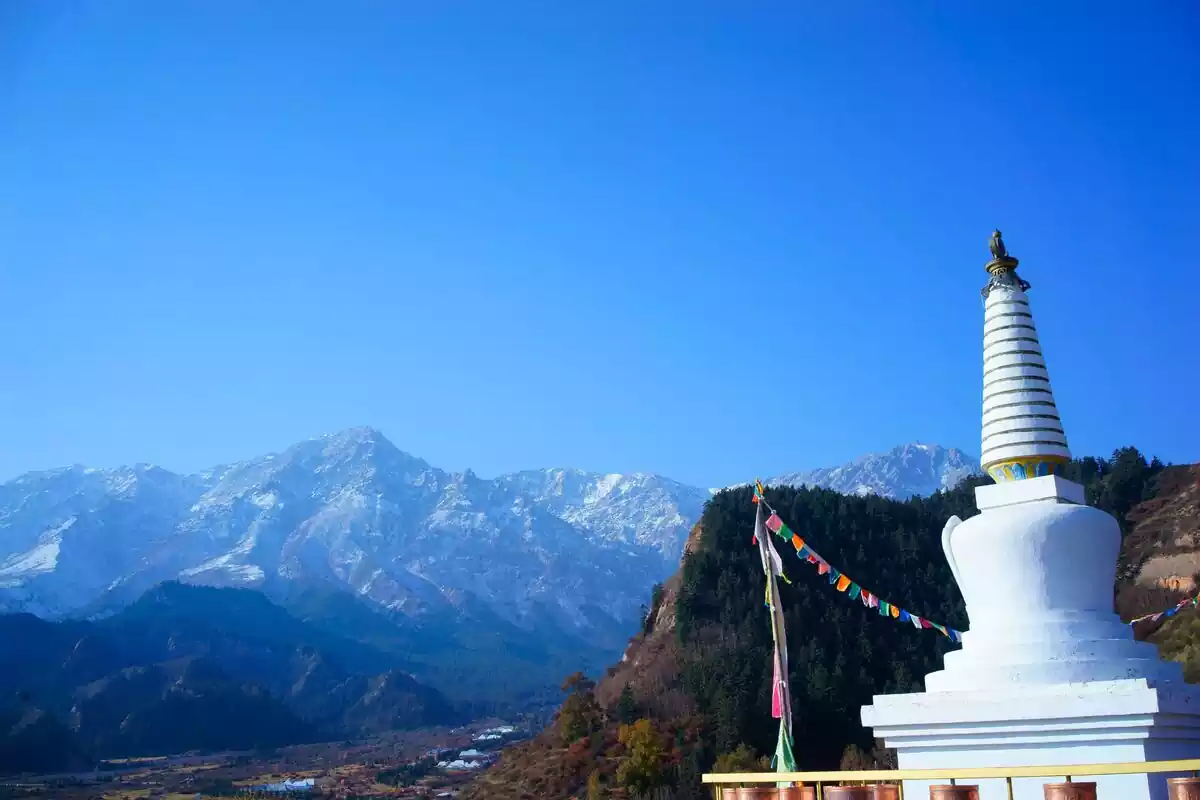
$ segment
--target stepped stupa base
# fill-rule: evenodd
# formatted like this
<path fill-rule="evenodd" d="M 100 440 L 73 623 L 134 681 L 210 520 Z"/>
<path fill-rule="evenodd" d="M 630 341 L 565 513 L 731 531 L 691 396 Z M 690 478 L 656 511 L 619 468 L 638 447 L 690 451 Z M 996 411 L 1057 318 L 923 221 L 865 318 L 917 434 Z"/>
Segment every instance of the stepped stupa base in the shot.
<path fill-rule="evenodd" d="M 899 769 L 922 769 L 1125 763 L 1200 757 L 1200 687 L 1171 682 L 1157 685 L 1146 678 L 1082 683 L 1016 686 L 999 691 L 948 691 L 876 696 L 862 711 L 862 723 L 898 753 Z M 1100 800 L 1167 800 L 1166 775 L 1132 775 L 1077 777 L 1096 782 Z M 1041 778 L 1014 779 L 1012 800 L 1043 800 L 1043 784 L 1065 780 L 1064 775 Z M 1004 780 L 971 781 L 980 785 L 980 800 L 1008 800 Z M 930 782 L 905 781 L 904 797 L 928 798 Z"/>

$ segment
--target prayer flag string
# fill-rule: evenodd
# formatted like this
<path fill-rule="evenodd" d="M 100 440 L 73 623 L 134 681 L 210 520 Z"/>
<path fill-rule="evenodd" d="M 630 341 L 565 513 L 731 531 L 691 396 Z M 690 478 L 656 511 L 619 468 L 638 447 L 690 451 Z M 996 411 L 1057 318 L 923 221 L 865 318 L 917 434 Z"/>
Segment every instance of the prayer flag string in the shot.
<path fill-rule="evenodd" d="M 857 599 L 867 608 L 876 610 L 880 616 L 889 617 L 899 622 L 911 624 L 915 629 L 934 629 L 956 643 L 961 643 L 961 632 L 919 616 L 883 599 L 858 584 L 824 559 L 798 535 L 791 531 L 765 499 L 765 490 L 761 482 L 755 479 L 753 500 L 759 507 L 756 518 L 761 516 L 761 509 L 765 507 L 770 514 L 765 523 L 765 528 L 794 547 L 798 557 L 815 566 L 819 575 L 827 576 L 828 583 L 852 600 Z M 770 570 L 782 578 L 782 565 L 777 566 L 778 571 Z M 758 543 L 757 524 L 755 542 Z"/>
<path fill-rule="evenodd" d="M 1180 611 L 1188 607 L 1197 607 L 1200 603 L 1200 594 L 1181 601 L 1173 607 L 1156 613 L 1144 615 L 1136 618 L 1129 622 L 1130 625 L 1147 620 L 1154 621 L 1164 618 L 1170 618 Z"/>
<path fill-rule="evenodd" d="M 754 485 L 753 502 L 767 509 L 770 515 L 765 524 L 765 528 L 793 546 L 798 556 L 816 567 L 818 575 L 827 576 L 828 583 L 852 600 L 859 599 L 866 608 L 877 609 L 880 616 L 889 617 L 903 623 L 909 623 L 919 629 L 934 629 L 957 643 L 961 643 L 961 632 L 921 617 L 883 599 L 858 584 L 828 562 L 799 536 L 791 531 L 765 499 L 765 486 L 756 478 Z M 1184 609 L 1200 607 L 1200 593 L 1181 601 L 1172 607 L 1155 613 L 1142 615 L 1129 621 L 1129 625 L 1172 617 Z M 768 552 L 777 561 L 773 564 L 775 576 L 790 584 L 777 554 L 772 547 Z"/>

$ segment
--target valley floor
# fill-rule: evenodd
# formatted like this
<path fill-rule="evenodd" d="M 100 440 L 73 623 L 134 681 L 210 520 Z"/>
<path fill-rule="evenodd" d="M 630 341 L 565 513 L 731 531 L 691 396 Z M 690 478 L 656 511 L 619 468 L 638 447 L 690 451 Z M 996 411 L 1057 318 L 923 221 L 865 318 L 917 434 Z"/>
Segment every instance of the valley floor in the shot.
<path fill-rule="evenodd" d="M 415 798 L 452 797 L 486 765 L 494 760 L 503 747 L 527 736 L 521 729 L 493 719 L 457 728 L 435 728 L 392 733 L 374 739 L 292 746 L 265 753 L 186 754 L 172 757 L 114 759 L 100 763 L 94 771 L 82 773 L 11 777 L 0 781 L 0 798 L 53 798 L 57 800 L 186 800 L 274 795 L 264 788 L 282 789 L 284 781 L 301 782 L 311 778 L 313 790 L 286 796 L 322 798 Z M 379 781 L 381 774 L 424 759 L 443 764 L 404 788 Z"/>

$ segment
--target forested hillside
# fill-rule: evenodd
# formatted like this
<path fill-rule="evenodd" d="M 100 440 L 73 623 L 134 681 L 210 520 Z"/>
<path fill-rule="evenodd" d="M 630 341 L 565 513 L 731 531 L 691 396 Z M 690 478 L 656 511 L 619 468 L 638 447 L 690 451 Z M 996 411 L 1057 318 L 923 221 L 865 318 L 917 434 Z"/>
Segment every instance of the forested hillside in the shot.
<path fill-rule="evenodd" d="M 569 693 L 554 726 L 533 742 L 513 749 L 468 791 L 469 800 L 518 798 L 631 797 L 653 790 L 668 798 L 703 797 L 697 777 L 717 764 L 724 769 L 750 766 L 773 749 L 778 725 L 770 716 L 770 638 L 759 555 L 751 542 L 754 511 L 749 487 L 716 494 L 689 542 L 680 573 L 653 594 L 644 628 L 622 658 L 596 686 L 576 675 L 564 689 Z M 923 675 L 940 667 L 941 655 L 954 644 L 933 630 L 918 631 L 848 600 L 787 548 L 780 548 L 791 584 L 781 585 L 788 635 L 797 763 L 802 769 L 835 768 L 846 758 L 867 758 L 875 744 L 861 724 L 858 710 L 876 693 L 920 691 Z M 976 513 L 973 489 L 988 478 L 975 478 L 949 491 L 901 503 L 876 497 L 846 496 L 820 489 L 768 488 L 767 499 L 792 529 L 857 582 L 914 613 L 956 628 L 967 627 L 963 604 L 940 548 L 941 529 L 951 514 L 966 518 Z M 1090 502 L 1116 515 L 1128 534 L 1136 505 L 1155 499 L 1164 465 L 1127 447 L 1107 459 L 1085 458 L 1070 465 L 1069 476 L 1085 485 Z M 1146 553 L 1123 556 L 1122 580 L 1129 582 Z M 1149 601 L 1134 592 L 1127 601 L 1135 606 Z M 1179 629 L 1183 614 L 1169 628 Z"/>

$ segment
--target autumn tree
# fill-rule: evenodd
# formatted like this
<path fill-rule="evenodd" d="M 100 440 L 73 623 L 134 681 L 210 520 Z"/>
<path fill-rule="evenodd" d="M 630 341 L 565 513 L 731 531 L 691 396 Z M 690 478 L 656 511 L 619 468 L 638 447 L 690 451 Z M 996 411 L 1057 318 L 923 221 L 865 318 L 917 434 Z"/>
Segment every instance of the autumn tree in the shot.
<path fill-rule="evenodd" d="M 587 800 L 604 800 L 605 796 L 602 784 L 599 770 L 595 770 L 589 775 L 587 787 Z"/>
<path fill-rule="evenodd" d="M 733 751 L 719 755 L 713 768 L 713 772 L 724 773 L 753 772 L 768 771 L 770 762 L 768 758 L 759 756 L 745 744 L 740 744 Z"/>
<path fill-rule="evenodd" d="M 588 736 L 602 727 L 603 715 L 594 695 L 595 682 L 589 679 L 581 672 L 576 672 L 566 678 L 560 688 L 568 695 L 557 715 L 555 725 L 560 738 L 566 744 L 571 744 Z"/>
<path fill-rule="evenodd" d="M 638 793 L 644 793 L 662 785 L 664 781 L 664 747 L 661 736 L 650 719 L 641 719 L 630 725 L 622 725 L 619 731 L 619 741 L 626 749 L 626 756 L 618 768 L 617 779 L 621 786 Z"/>

